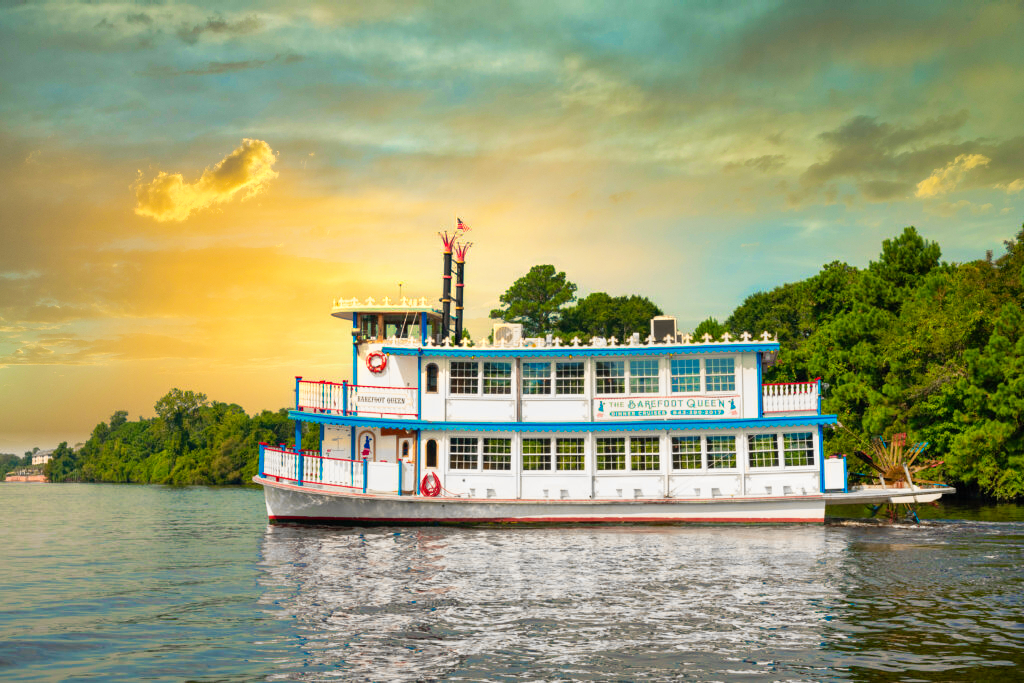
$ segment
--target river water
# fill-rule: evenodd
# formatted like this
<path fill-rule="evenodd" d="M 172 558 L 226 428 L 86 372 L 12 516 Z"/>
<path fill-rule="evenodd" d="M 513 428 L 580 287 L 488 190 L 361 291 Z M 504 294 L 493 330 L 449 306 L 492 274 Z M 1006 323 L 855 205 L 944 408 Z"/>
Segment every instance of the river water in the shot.
<path fill-rule="evenodd" d="M 921 525 L 885 526 L 856 522 L 819 526 L 655 527 L 510 529 L 268 527 L 259 490 L 95 485 L 0 484 L 0 679 L 8 681 L 65 680 L 527 680 L 912 681 L 1021 681 L 1024 671 L 1024 506 L 931 509 Z"/>

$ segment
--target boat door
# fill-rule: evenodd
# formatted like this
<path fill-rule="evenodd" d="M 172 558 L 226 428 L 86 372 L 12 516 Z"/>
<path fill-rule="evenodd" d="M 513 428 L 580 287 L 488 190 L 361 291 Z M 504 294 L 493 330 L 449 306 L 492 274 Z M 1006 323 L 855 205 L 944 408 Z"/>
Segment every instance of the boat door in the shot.
<path fill-rule="evenodd" d="M 426 444 L 426 452 L 424 465 L 426 469 L 438 469 L 438 445 L 436 439 L 429 439 Z"/>

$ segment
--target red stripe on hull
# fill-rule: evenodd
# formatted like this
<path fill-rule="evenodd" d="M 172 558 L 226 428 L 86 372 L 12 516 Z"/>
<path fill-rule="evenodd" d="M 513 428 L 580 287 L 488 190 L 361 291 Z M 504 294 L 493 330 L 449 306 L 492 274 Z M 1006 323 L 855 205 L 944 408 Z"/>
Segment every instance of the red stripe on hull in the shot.
<path fill-rule="evenodd" d="M 823 523 L 824 518 L 799 518 L 777 517 L 768 518 L 752 517 L 748 518 L 742 517 L 723 518 L 719 517 L 641 517 L 637 516 L 621 517 L 533 517 L 525 519 L 521 518 L 439 518 L 435 519 L 407 518 L 329 517 L 283 516 L 269 516 L 270 522 L 284 522 L 326 525 L 446 525 L 522 525 L 597 524 L 648 524 L 665 525 L 687 523 L 743 523 L 747 524 L 768 523 Z"/>

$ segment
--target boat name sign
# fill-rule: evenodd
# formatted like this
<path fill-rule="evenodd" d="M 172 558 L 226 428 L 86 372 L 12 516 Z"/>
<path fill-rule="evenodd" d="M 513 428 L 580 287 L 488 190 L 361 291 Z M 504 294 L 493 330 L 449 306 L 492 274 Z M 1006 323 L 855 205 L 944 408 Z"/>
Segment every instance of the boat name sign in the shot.
<path fill-rule="evenodd" d="M 362 412 L 388 414 L 408 414 L 415 413 L 415 403 L 410 391 L 402 389 L 374 389 L 360 388 L 353 396 L 355 411 Z"/>
<path fill-rule="evenodd" d="M 729 396 L 692 396 L 601 398 L 594 399 L 594 420 L 628 420 L 640 418 L 684 419 L 698 419 L 711 417 L 730 418 L 738 418 L 740 414 L 738 394 Z"/>

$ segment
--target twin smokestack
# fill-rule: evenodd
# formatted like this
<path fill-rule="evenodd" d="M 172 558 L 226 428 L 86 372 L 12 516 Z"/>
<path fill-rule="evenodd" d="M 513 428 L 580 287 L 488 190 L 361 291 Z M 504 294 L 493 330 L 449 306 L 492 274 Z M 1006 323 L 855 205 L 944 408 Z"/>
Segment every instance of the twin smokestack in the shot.
<path fill-rule="evenodd" d="M 458 217 L 455 233 L 450 236 L 447 231 L 440 233 L 444 248 L 443 258 L 442 303 L 442 340 L 448 338 L 450 333 L 451 289 L 453 254 L 455 262 L 456 292 L 455 298 L 456 316 L 454 334 L 456 345 L 462 345 L 465 260 L 466 253 L 472 243 L 457 241 L 470 228 Z"/>

